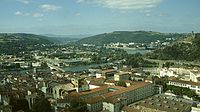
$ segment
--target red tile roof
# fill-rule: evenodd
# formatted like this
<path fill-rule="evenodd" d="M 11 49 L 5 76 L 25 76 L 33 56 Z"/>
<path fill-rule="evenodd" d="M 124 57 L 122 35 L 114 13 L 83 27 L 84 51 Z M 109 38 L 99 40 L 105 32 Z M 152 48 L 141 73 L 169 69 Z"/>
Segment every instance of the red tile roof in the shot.
<path fill-rule="evenodd" d="M 121 90 L 107 93 L 103 96 L 107 97 L 110 97 L 118 95 L 126 92 L 140 88 L 150 84 L 152 83 L 140 82 L 138 82 L 126 88 L 121 89 Z"/>

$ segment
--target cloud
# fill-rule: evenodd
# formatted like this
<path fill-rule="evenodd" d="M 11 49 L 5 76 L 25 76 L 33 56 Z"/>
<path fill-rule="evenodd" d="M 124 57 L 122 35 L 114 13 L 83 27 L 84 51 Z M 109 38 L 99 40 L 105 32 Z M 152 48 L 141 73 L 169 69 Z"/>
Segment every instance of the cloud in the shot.
<path fill-rule="evenodd" d="M 32 16 L 33 17 L 37 18 L 45 16 L 43 14 L 39 13 L 33 13 Z"/>
<path fill-rule="evenodd" d="M 74 14 L 77 16 L 78 16 L 82 15 L 79 13 Z"/>
<path fill-rule="evenodd" d="M 82 3 L 97 4 L 104 7 L 112 9 L 125 10 L 140 10 L 149 9 L 157 6 L 164 0 L 77 0 L 77 3 Z"/>
<path fill-rule="evenodd" d="M 15 14 L 17 16 L 28 16 L 36 18 L 40 18 L 44 16 L 44 14 L 36 12 L 37 13 L 24 13 L 20 11 L 16 11 Z"/>
<path fill-rule="evenodd" d="M 16 15 L 18 16 L 23 15 L 23 13 L 19 11 L 15 12 L 15 16 Z"/>
<path fill-rule="evenodd" d="M 146 14 L 144 15 L 148 17 L 152 15 L 150 13 L 146 13 Z"/>
<path fill-rule="evenodd" d="M 63 7 L 54 5 L 48 4 L 44 4 L 39 7 L 45 12 L 51 11 L 55 11 L 61 9 Z"/>
<path fill-rule="evenodd" d="M 18 1 L 25 4 L 29 4 L 30 2 L 30 0 L 16 0 Z"/>

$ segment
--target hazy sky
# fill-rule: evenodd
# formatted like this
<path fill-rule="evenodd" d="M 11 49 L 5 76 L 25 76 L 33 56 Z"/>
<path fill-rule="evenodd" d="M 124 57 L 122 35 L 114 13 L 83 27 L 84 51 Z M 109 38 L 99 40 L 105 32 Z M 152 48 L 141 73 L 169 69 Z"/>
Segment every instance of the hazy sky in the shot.
<path fill-rule="evenodd" d="M 121 30 L 132 30 L 130 31 L 141 30 L 167 32 L 192 32 L 190 31 L 200 32 L 200 0 L 0 0 L 0 32 L 20 32 L 42 34 L 58 34 L 63 35 L 70 34 L 95 34 L 99 33 L 116 31 Z"/>

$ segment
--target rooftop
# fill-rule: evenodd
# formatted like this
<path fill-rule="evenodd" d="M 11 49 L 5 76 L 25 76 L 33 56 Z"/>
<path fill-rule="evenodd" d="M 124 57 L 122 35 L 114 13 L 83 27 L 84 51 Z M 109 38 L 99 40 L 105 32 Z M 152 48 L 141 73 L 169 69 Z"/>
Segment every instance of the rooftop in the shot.
<path fill-rule="evenodd" d="M 129 73 L 127 72 L 120 72 L 118 73 L 114 74 L 116 75 L 129 75 Z"/>
<path fill-rule="evenodd" d="M 152 83 L 140 82 L 135 82 L 134 84 L 126 88 L 123 88 L 118 91 L 110 92 L 105 94 L 104 96 L 106 97 L 110 97 L 121 94 L 126 92 L 140 88 L 148 85 Z"/>
<path fill-rule="evenodd" d="M 165 97 L 158 96 L 154 96 L 149 98 L 148 98 L 144 100 L 138 102 L 133 105 L 129 105 L 129 107 L 126 107 L 127 109 L 132 108 L 142 110 L 146 110 L 144 109 L 149 110 L 149 109 L 152 110 L 158 110 L 168 112 L 183 112 L 187 111 L 191 109 L 191 104 L 183 102 L 181 100 L 179 101 L 174 99 L 170 100 L 172 99 L 168 99 Z"/>
<path fill-rule="evenodd" d="M 186 81 L 174 79 L 175 80 L 171 80 L 171 82 L 175 82 L 185 84 L 191 85 L 200 86 L 200 82 L 198 82 Z"/>

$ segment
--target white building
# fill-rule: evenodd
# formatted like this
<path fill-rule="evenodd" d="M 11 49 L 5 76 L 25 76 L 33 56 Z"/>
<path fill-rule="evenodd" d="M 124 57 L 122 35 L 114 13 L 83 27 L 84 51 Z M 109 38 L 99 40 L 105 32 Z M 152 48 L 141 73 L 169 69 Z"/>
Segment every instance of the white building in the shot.
<path fill-rule="evenodd" d="M 193 70 L 191 71 L 190 72 L 190 80 L 194 82 L 200 82 L 200 72 L 197 70 Z"/>
<path fill-rule="evenodd" d="M 188 88 L 195 91 L 196 93 L 196 94 L 200 95 L 200 82 L 193 82 L 189 81 L 177 80 L 170 80 L 168 84 L 169 85 L 174 85 L 175 86 Z"/>
<path fill-rule="evenodd" d="M 164 76 L 173 77 L 177 77 L 179 76 L 175 74 L 173 70 L 170 70 L 166 68 L 162 68 L 160 71 L 160 77 L 166 77 Z"/>

